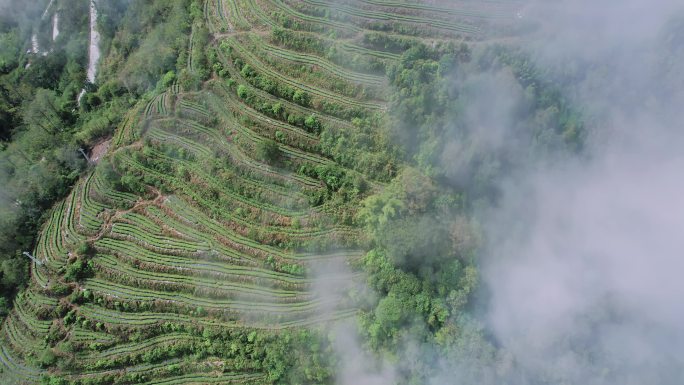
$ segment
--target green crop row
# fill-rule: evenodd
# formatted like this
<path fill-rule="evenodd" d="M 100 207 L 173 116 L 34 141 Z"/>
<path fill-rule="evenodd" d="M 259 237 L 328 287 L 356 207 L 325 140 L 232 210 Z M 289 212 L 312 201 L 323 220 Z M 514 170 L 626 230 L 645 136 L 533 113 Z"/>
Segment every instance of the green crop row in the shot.
<path fill-rule="evenodd" d="M 212 110 L 217 111 L 223 122 L 228 124 L 239 133 L 244 135 L 245 139 L 249 140 L 252 146 L 263 141 L 264 139 L 249 129 L 234 121 L 235 118 L 221 109 L 223 106 L 218 103 L 218 100 L 213 102 Z M 293 159 L 302 161 L 311 162 L 315 164 L 328 164 L 332 162 L 329 159 L 314 155 L 305 152 L 283 144 L 279 144 L 280 151 L 285 155 Z M 293 179 L 304 182 L 310 186 L 320 186 L 320 182 L 315 182 L 310 178 L 303 178 L 298 175 L 289 176 Z"/>
<path fill-rule="evenodd" d="M 3 327 L 2 331 L 7 342 L 12 347 L 14 352 L 24 356 L 34 348 L 37 347 L 41 347 L 45 344 L 37 338 L 31 335 L 28 331 L 30 327 L 22 322 L 17 320 L 17 317 L 13 314 L 7 317 L 7 321 Z M 22 330 L 19 330 L 20 326 Z"/>
<path fill-rule="evenodd" d="M 246 0 L 245 10 L 250 12 L 253 16 L 250 20 L 254 25 L 259 25 L 272 28 L 279 28 L 283 27 L 300 31 L 305 31 L 332 34 L 341 38 L 347 38 L 352 36 L 359 31 L 346 25 L 340 24 L 336 26 L 333 24 L 318 20 L 300 18 L 292 17 L 287 10 L 285 11 L 274 8 L 267 3 L 257 4 L 257 0 Z"/>
<path fill-rule="evenodd" d="M 203 307 L 204 309 L 220 311 L 231 310 L 240 313 L 257 313 L 267 315 L 286 315 L 309 314 L 320 308 L 324 304 L 331 301 L 315 300 L 305 301 L 298 303 L 288 303 L 280 304 L 276 303 L 260 304 L 247 301 L 218 299 L 214 298 L 208 299 L 184 293 L 174 293 L 170 294 L 165 292 L 121 285 L 95 278 L 86 280 L 84 284 L 85 288 L 104 295 L 126 300 L 149 301 L 160 301 L 172 304 L 185 306 L 189 308 Z"/>
<path fill-rule="evenodd" d="M 56 307 L 59 301 L 56 298 L 48 297 L 40 293 L 35 290 L 27 290 L 24 295 L 29 302 L 35 305 L 44 305 L 50 307 Z"/>
<path fill-rule="evenodd" d="M 111 231 L 112 237 L 129 239 L 143 247 L 147 246 L 157 250 L 162 250 L 183 255 L 192 254 L 210 249 L 206 242 L 196 242 L 182 241 L 178 239 L 146 233 L 134 226 L 119 222 L 114 224 Z"/>
<path fill-rule="evenodd" d="M 223 373 L 218 376 L 209 376 L 205 373 L 198 373 L 194 374 L 187 374 L 171 378 L 155 380 L 146 383 L 143 385 L 174 385 L 197 384 L 251 384 L 270 384 L 265 375 L 256 373 L 244 374 L 233 374 Z"/>
<path fill-rule="evenodd" d="M 126 115 L 122 124 L 117 129 L 111 145 L 120 146 L 132 143 L 137 137 L 138 133 L 136 129 L 140 121 L 141 116 L 145 116 L 144 112 L 148 106 L 149 98 L 146 97 L 135 105 Z"/>
<path fill-rule="evenodd" d="M 204 184 L 220 190 L 221 195 L 224 195 L 242 204 L 244 208 L 249 210 L 253 208 L 257 209 L 261 211 L 269 212 L 288 217 L 300 217 L 305 215 L 309 211 L 303 208 L 297 209 L 292 209 L 286 206 L 292 206 L 286 194 L 280 191 L 276 192 L 268 189 L 267 186 L 261 186 L 257 184 L 250 184 L 251 190 L 241 187 L 242 180 L 218 178 L 200 165 L 192 162 L 183 161 L 169 157 L 156 151 L 152 151 L 155 156 L 168 162 L 173 162 L 177 166 L 181 166 L 187 171 L 192 171 L 194 183 L 201 180 Z M 300 197 L 299 203 L 296 207 L 308 206 L 306 202 L 301 202 L 307 197 Z M 269 200 L 264 202 L 264 195 L 271 195 Z"/>
<path fill-rule="evenodd" d="M 361 2 L 375 6 L 390 7 L 394 10 L 403 8 L 404 9 L 427 11 L 459 17 L 488 19 L 495 18 L 513 18 L 515 13 L 512 9 L 502 9 L 498 10 L 494 9 L 482 10 L 461 8 L 460 9 L 436 6 L 426 3 L 411 3 L 394 1 L 380 0 L 358 0 Z"/>
<path fill-rule="evenodd" d="M 188 340 L 197 341 L 197 338 L 194 337 L 185 333 L 172 333 L 170 334 L 166 334 L 143 341 L 139 341 L 131 343 L 118 345 L 112 348 L 104 350 L 100 352 L 84 352 L 78 356 L 80 360 L 92 361 L 104 359 L 111 359 L 118 356 L 134 353 L 161 344 L 173 341 Z"/>
<path fill-rule="evenodd" d="M 28 328 L 34 335 L 41 336 L 47 334 L 53 321 L 47 320 L 39 320 L 31 310 L 26 308 L 27 307 L 22 298 L 18 298 L 15 302 L 14 310 L 16 315 L 21 322 L 29 327 Z"/>
<path fill-rule="evenodd" d="M 0 344 L 0 362 L 4 368 L 12 376 L 1 376 L 11 384 L 12 382 L 17 383 L 24 383 L 26 382 L 37 383 L 42 375 L 45 371 L 25 366 L 17 362 L 17 360 L 13 358 L 4 344 Z"/>
<path fill-rule="evenodd" d="M 245 18 L 242 13 L 242 8 L 237 4 L 235 0 L 225 0 L 229 3 L 230 9 L 230 15 L 233 20 L 233 25 L 239 29 L 250 29 L 250 24 Z M 221 8 L 222 10 L 226 10 L 222 5 Z M 223 0 L 218 1 L 223 2 Z"/>
<path fill-rule="evenodd" d="M 261 36 L 251 33 L 246 34 L 234 35 L 247 51 L 251 53 L 265 65 L 290 79 L 295 79 L 298 83 L 310 85 L 318 89 L 341 97 L 350 98 L 363 103 L 377 103 L 382 104 L 387 95 L 382 91 L 383 83 L 383 78 L 377 75 L 374 79 L 379 83 L 371 84 L 363 81 L 363 79 L 353 78 L 355 73 L 336 65 L 317 56 L 298 57 L 308 62 L 298 61 L 295 52 L 283 50 L 279 47 L 274 47 L 276 51 L 266 51 Z M 351 79 L 343 73 L 334 71 L 331 67 L 344 71 L 353 73 Z"/>
<path fill-rule="evenodd" d="M 187 139 L 181 136 L 175 135 L 155 127 L 152 127 L 148 130 L 147 135 L 148 137 L 153 138 L 163 143 L 166 142 L 172 143 L 176 143 L 181 146 L 191 151 L 199 156 L 207 157 L 211 157 L 212 153 L 211 149 L 203 145 L 197 143 L 193 141 Z"/>
<path fill-rule="evenodd" d="M 277 288 L 297 289 L 311 282 L 305 279 L 261 268 L 233 265 L 220 262 L 191 259 L 169 255 L 160 254 L 137 248 L 133 244 L 105 238 L 97 242 L 97 247 L 104 252 L 109 252 L 122 260 L 126 260 L 130 263 L 144 264 L 150 270 L 170 271 L 187 276 L 213 277 L 218 280 Z"/>
<path fill-rule="evenodd" d="M 210 26 L 213 24 L 212 20 L 216 19 L 216 23 L 220 25 L 219 32 L 232 32 L 234 28 L 241 29 L 246 29 L 250 28 L 250 25 L 242 14 L 241 10 L 234 0 L 226 0 L 230 8 L 230 12 L 226 16 L 225 4 L 224 0 L 210 0 L 205 2 L 205 18 Z"/>
<path fill-rule="evenodd" d="M 210 117 L 209 112 L 206 107 L 198 103 L 191 101 L 186 98 L 182 98 L 179 102 L 180 107 L 184 109 L 189 110 L 206 117 Z"/>
<path fill-rule="evenodd" d="M 349 97 L 343 96 L 314 86 L 310 86 L 288 77 L 275 70 L 270 66 L 264 63 L 257 57 L 246 49 L 234 38 L 227 38 L 235 53 L 247 63 L 253 66 L 257 72 L 263 72 L 263 74 L 292 88 L 296 90 L 301 89 L 324 100 L 328 100 L 350 108 L 354 108 L 362 110 L 381 110 L 386 107 L 382 104 L 368 101 L 362 102 Z"/>
<path fill-rule="evenodd" d="M 213 174 L 204 179 L 216 180 L 215 176 L 219 176 L 226 179 L 221 181 L 225 188 L 245 196 L 241 198 L 237 196 L 234 198 L 252 206 L 262 206 L 261 202 L 251 202 L 248 196 L 261 196 L 265 194 L 272 199 L 271 210 L 275 212 L 280 212 L 285 215 L 298 215 L 296 210 L 289 213 L 282 212 L 277 202 L 287 199 L 286 206 L 292 206 L 295 202 L 297 207 L 308 206 L 308 196 L 298 192 L 292 188 L 287 189 L 263 180 L 254 180 L 243 176 L 241 172 L 234 173 L 229 171 L 231 169 L 237 169 L 233 165 L 227 164 L 226 159 L 216 159 L 213 157 L 209 160 L 205 160 L 201 166 L 198 162 L 183 160 L 178 157 L 170 156 L 165 153 L 163 148 L 159 150 L 155 149 L 147 149 L 149 153 L 167 164 L 172 168 L 181 169 L 187 171 L 198 169 L 201 174 L 206 174 L 210 171 L 206 169 L 207 164 L 211 162 L 216 166 L 227 170 L 219 175 Z M 155 139 L 161 143 L 163 139 L 159 133 L 155 133 Z M 190 141 L 200 146 L 209 147 L 212 143 L 200 144 L 196 141 Z M 180 136 L 173 132 L 163 131 L 173 136 Z M 154 160 L 147 158 L 148 163 L 154 163 Z M 190 146 L 189 142 L 185 144 Z M 182 178 L 184 174 L 179 175 Z"/>
<path fill-rule="evenodd" d="M 295 145 L 304 141 L 303 145 L 296 146 L 311 152 L 319 152 L 319 139 L 317 135 L 312 134 L 293 124 L 287 123 L 277 119 L 269 117 L 258 111 L 246 103 L 241 103 L 232 97 L 226 98 L 227 104 L 235 114 L 242 118 L 247 117 L 254 123 L 264 126 L 268 129 L 270 138 L 278 140 L 274 132 L 280 130 L 294 136 Z"/>
<path fill-rule="evenodd" d="M 231 64 L 225 67 L 230 73 L 233 84 L 237 86 L 241 84 L 247 87 L 253 88 L 252 91 L 253 95 L 257 97 L 263 102 L 268 102 L 272 105 L 279 104 L 290 114 L 295 115 L 307 116 L 316 115 L 325 127 L 332 125 L 348 128 L 352 127 L 351 122 L 338 117 L 324 114 L 317 110 L 294 102 L 286 98 L 281 98 L 254 86 L 242 77 L 242 76 L 235 66 Z M 217 96 L 221 96 L 221 99 L 227 99 L 226 96 L 235 94 L 235 90 L 231 90 L 229 86 L 225 82 L 213 81 L 209 80 L 208 85 L 213 91 L 208 100 Z M 219 49 L 219 56 L 223 62 L 232 63 L 232 59 L 229 58 Z"/>
<path fill-rule="evenodd" d="M 191 236 L 196 239 L 200 239 L 210 245 L 211 251 L 207 253 L 202 253 L 203 258 L 216 255 L 214 259 L 227 260 L 233 263 L 246 266 L 258 266 L 259 264 L 254 257 L 247 255 L 236 248 L 228 247 L 224 245 L 225 241 L 220 241 L 226 236 L 221 237 L 211 231 L 207 231 L 201 224 L 188 225 L 187 218 L 181 216 L 177 216 L 175 212 L 171 215 L 166 211 L 153 207 L 148 207 L 147 213 L 161 223 L 173 229 L 184 236 Z M 227 234 L 232 235 L 231 231 L 222 227 Z"/>
<path fill-rule="evenodd" d="M 100 230 L 100 229 L 104 222 L 97 216 L 102 212 L 110 207 L 93 200 L 90 193 L 93 191 L 94 173 L 92 173 L 86 177 L 85 182 L 79 185 L 78 191 L 80 200 L 79 211 L 79 223 L 85 233 L 93 234 Z"/>
<path fill-rule="evenodd" d="M 142 230 L 148 233 L 158 235 L 162 235 L 162 228 L 156 223 L 150 219 L 145 216 L 135 212 L 129 212 L 121 217 L 121 220 L 133 225 Z"/>
<path fill-rule="evenodd" d="M 216 279 L 211 279 L 151 271 L 134 268 L 125 263 L 122 263 L 114 257 L 100 254 L 95 260 L 100 275 L 105 272 L 108 280 L 119 283 L 152 290 L 162 290 L 166 292 L 182 292 L 206 298 L 234 299 L 238 298 L 256 303 L 293 303 L 307 297 L 306 293 L 288 290 L 272 289 L 265 286 L 259 286 Z"/>
<path fill-rule="evenodd" d="M 44 260 L 49 267 L 54 268 L 58 268 L 66 262 L 67 253 L 62 244 L 61 230 L 61 226 L 63 222 L 63 215 L 65 211 L 65 201 L 61 201 L 51 212 L 50 217 L 42 231 L 38 239 L 35 252 L 35 256 L 39 259 Z"/>
<path fill-rule="evenodd" d="M 319 155 L 312 154 L 281 143 L 278 146 L 280 150 L 284 155 L 294 159 L 313 163 L 314 165 L 331 164 L 334 162 Z M 229 115 L 228 120 L 233 122 L 232 127 L 242 134 L 254 144 L 262 142 L 264 138 L 260 136 L 250 129 L 243 126 L 240 122 L 235 122 L 235 118 Z"/>
<path fill-rule="evenodd" d="M 377 86 L 384 86 L 386 83 L 385 77 L 353 71 L 347 69 L 319 56 L 284 49 L 276 46 L 263 43 L 259 47 L 266 52 L 276 57 L 295 62 L 310 65 L 314 65 L 323 69 L 333 75 L 341 76 L 350 81 L 365 84 Z"/>
<path fill-rule="evenodd" d="M 34 264 L 31 268 L 31 277 L 39 286 L 43 288 L 47 288 L 49 282 L 49 278 L 45 275 L 45 272 L 44 267 L 38 267 Z"/>
<path fill-rule="evenodd" d="M 59 227 L 65 230 L 62 232 L 63 241 L 72 244 L 77 244 L 81 242 L 85 239 L 75 227 L 77 220 L 75 217 L 78 205 L 78 192 L 80 187 L 76 186 L 70 195 L 67 199 L 66 215 L 63 224 Z"/>
<path fill-rule="evenodd" d="M 153 98 L 147 105 L 145 109 L 145 117 L 150 117 L 153 115 L 167 115 L 167 108 L 166 104 L 167 98 L 167 93 L 161 93 Z"/>
<path fill-rule="evenodd" d="M 133 205 L 135 201 L 137 201 L 139 197 L 135 194 L 124 192 L 114 190 L 103 178 L 100 172 L 95 171 L 94 182 L 94 189 L 92 190 L 96 198 L 101 202 L 114 207 L 129 207 Z"/>
<path fill-rule="evenodd" d="M 279 25 L 268 16 L 264 11 L 261 6 L 256 4 L 255 0 L 247 0 L 247 4 L 246 11 L 250 11 L 256 18 L 249 21 L 256 25 L 258 20 L 265 26 L 272 27 L 278 27 Z"/>
<path fill-rule="evenodd" d="M 109 334 L 101 332 L 96 332 L 89 330 L 84 329 L 79 326 L 75 326 L 72 331 L 75 342 L 86 344 L 92 343 L 107 344 L 111 344 L 116 342 L 116 338 Z"/>
<path fill-rule="evenodd" d="M 179 205 L 177 201 L 171 200 L 166 204 L 172 210 L 185 218 L 193 217 L 198 219 L 194 220 L 198 227 L 204 230 L 213 231 L 231 244 L 231 246 L 249 254 L 261 256 L 262 258 L 275 257 L 285 260 L 291 260 L 296 259 L 293 255 L 275 247 L 266 245 L 230 231 L 226 231 L 225 225 L 220 224 L 208 218 L 187 204 Z"/>
<path fill-rule="evenodd" d="M 163 322 L 192 324 L 197 323 L 207 326 L 214 326 L 232 328 L 238 325 L 234 323 L 222 322 L 182 314 L 170 313 L 146 312 L 124 312 L 110 309 L 90 304 L 84 304 L 79 307 L 79 314 L 90 319 L 95 320 L 114 325 L 129 325 L 138 327 L 142 327 L 158 325 Z"/>
<path fill-rule="evenodd" d="M 284 251 L 277 248 L 259 243 L 238 234 L 231 230 L 223 223 L 217 220 L 211 218 L 183 200 L 177 197 L 170 197 L 166 205 L 173 213 L 174 218 L 180 218 L 193 226 L 194 230 L 189 229 L 186 231 L 196 231 L 211 235 L 221 240 L 221 243 L 228 245 L 235 250 L 264 258 L 271 256 L 286 259 L 288 254 Z"/>
<path fill-rule="evenodd" d="M 205 204 L 207 207 L 211 207 L 231 217 L 234 215 L 226 212 L 225 202 L 231 202 L 242 203 L 246 209 L 256 209 L 290 217 L 298 217 L 306 214 L 305 210 L 294 211 L 270 204 L 253 200 L 232 191 L 232 189 L 223 184 L 212 175 L 208 174 L 205 170 L 193 163 L 185 162 L 171 158 L 177 166 L 181 166 L 186 170 L 194 171 L 197 173 L 194 178 L 192 184 L 180 178 L 160 173 L 147 165 L 131 159 L 122 158 L 124 162 L 144 175 L 149 178 L 153 177 L 170 182 L 171 186 L 182 191 Z M 146 158 L 144 162 L 154 162 L 155 158 Z M 216 194 L 208 199 L 201 197 L 208 194 Z M 223 205 L 217 205 L 216 200 L 222 198 Z M 159 153 L 153 150 L 158 157 L 163 157 Z M 206 190 L 210 186 L 212 190 Z"/>
<path fill-rule="evenodd" d="M 362 30 L 360 27 L 348 24 L 335 21 L 328 20 L 323 18 L 308 15 L 292 8 L 280 0 L 269 0 L 269 3 L 273 4 L 276 8 L 282 11 L 291 17 L 313 23 L 324 25 L 338 29 L 351 31 L 352 32 L 361 32 Z"/>
<path fill-rule="evenodd" d="M 366 10 L 360 8 L 347 6 L 330 2 L 318 0 L 301 0 L 305 4 L 323 7 L 337 11 L 351 16 L 364 18 L 366 19 L 392 21 L 399 21 L 425 25 L 442 30 L 448 30 L 461 33 L 476 34 L 480 32 L 479 28 L 451 21 L 440 20 L 435 18 L 427 18 L 396 13 L 389 13 Z"/>
<path fill-rule="evenodd" d="M 166 204 L 174 213 L 178 213 L 180 219 L 193 218 L 189 221 L 195 227 L 204 231 L 212 232 L 220 237 L 229 238 L 232 236 L 232 232 L 226 230 L 226 226 L 202 213 L 177 197 L 170 197 Z M 268 246 L 268 254 L 274 255 L 288 259 L 298 259 L 297 255 L 287 253 L 287 256 L 283 255 L 281 250 Z M 312 210 L 312 215 L 317 216 L 321 214 L 317 211 Z"/>

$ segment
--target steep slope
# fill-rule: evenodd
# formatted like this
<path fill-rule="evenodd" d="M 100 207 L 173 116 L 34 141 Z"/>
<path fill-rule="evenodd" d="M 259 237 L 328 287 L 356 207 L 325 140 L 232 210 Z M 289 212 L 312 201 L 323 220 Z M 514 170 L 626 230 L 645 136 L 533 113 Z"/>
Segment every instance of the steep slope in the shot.
<path fill-rule="evenodd" d="M 234 383 L 267 384 L 283 380 L 292 351 L 311 348 L 300 364 L 321 354 L 315 337 L 295 332 L 356 315 L 355 304 L 344 291 L 358 276 L 349 269 L 335 270 L 331 266 L 354 265 L 366 248 L 367 238 L 354 222 L 359 200 L 380 190 L 397 172 L 399 162 L 384 128 L 389 92 L 385 72 L 417 38 L 433 45 L 451 41 L 478 40 L 490 36 L 491 19 L 509 21 L 515 18 L 515 3 L 450 2 L 442 5 L 380 1 L 208 0 L 202 3 L 204 15 L 195 18 L 187 54 L 187 69 L 169 78 L 168 87 L 133 108 L 115 134 L 106 159 L 83 176 L 67 199 L 54 207 L 33 254 L 45 264 L 31 266 L 32 285 L 17 298 L 15 308 L 2 325 L 0 351 L 3 383 L 34 383 L 43 378 L 58 383 L 106 384 L 133 383 Z M 340 290 L 332 294 L 319 288 L 332 285 Z M 315 373 L 306 380 L 317 382 Z"/>

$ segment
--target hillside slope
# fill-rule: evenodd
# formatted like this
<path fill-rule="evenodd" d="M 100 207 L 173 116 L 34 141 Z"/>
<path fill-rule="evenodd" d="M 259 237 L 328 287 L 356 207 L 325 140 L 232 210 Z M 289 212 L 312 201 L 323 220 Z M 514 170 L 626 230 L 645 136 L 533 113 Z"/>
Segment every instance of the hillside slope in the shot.
<path fill-rule="evenodd" d="M 388 104 L 393 91 L 385 74 L 417 40 L 433 47 L 466 40 L 477 42 L 497 35 L 492 26 L 505 29 L 516 16 L 514 2 L 399 2 L 379 0 L 330 1 L 316 0 L 208 0 L 191 4 L 194 18 L 186 54 L 187 67 L 164 78 L 164 89 L 139 102 L 122 120 L 103 159 L 84 174 L 67 199 L 55 205 L 32 254 L 45 263 L 31 265 L 31 286 L 21 293 L 0 331 L 1 383 L 31 383 L 128 384 L 287 383 L 327 381 L 326 341 L 319 340 L 315 331 L 334 321 L 356 316 L 357 304 L 344 289 L 360 278 L 355 266 L 370 244 L 368 237 L 355 221 L 362 198 L 381 192 L 403 166 L 386 128 Z M 335 286 L 334 294 L 321 288 Z M 286 373 L 294 366 L 296 374 Z"/>

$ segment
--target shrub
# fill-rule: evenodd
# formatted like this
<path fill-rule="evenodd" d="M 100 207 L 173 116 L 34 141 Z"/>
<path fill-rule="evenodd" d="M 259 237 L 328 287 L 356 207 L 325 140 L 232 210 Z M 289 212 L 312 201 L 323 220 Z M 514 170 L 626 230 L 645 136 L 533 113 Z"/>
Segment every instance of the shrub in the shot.
<path fill-rule="evenodd" d="M 237 89 L 237 94 L 240 98 L 244 99 L 248 97 L 249 93 L 247 87 L 246 87 L 243 85 L 239 85 Z"/>
<path fill-rule="evenodd" d="M 298 91 L 295 91 L 292 97 L 293 101 L 303 106 L 309 106 L 310 102 L 310 96 L 305 92 L 301 90 L 296 90 Z"/>
<path fill-rule="evenodd" d="M 264 161 L 269 162 L 273 162 L 277 160 L 279 156 L 280 152 L 278 145 L 274 140 L 267 139 L 257 144 L 256 149 L 256 155 L 258 159 Z"/>
<path fill-rule="evenodd" d="M 176 75 L 174 71 L 169 71 L 163 76 L 162 81 L 162 85 L 165 87 L 169 87 L 174 83 L 176 79 Z"/>
<path fill-rule="evenodd" d="M 65 273 L 64 278 L 67 282 L 72 282 L 80 280 L 89 276 L 93 273 L 93 265 L 92 261 L 87 261 L 83 258 L 79 258 L 74 262 L 68 265 Z"/>
<path fill-rule="evenodd" d="M 314 133 L 320 133 L 322 126 L 315 114 L 312 114 L 305 119 L 304 124 L 308 131 Z"/>

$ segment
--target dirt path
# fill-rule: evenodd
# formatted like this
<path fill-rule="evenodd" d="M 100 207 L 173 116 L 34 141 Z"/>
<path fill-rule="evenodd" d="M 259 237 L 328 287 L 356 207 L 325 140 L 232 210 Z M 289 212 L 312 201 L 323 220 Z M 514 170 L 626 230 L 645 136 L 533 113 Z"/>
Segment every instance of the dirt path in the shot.
<path fill-rule="evenodd" d="M 93 163 L 98 163 L 101 158 L 106 154 L 111 144 L 112 138 L 110 138 L 103 140 L 98 143 L 92 148 L 90 157 Z"/>
<path fill-rule="evenodd" d="M 100 239 L 110 232 L 116 220 L 121 218 L 127 214 L 152 205 L 161 206 L 166 197 L 158 190 L 155 188 L 149 187 L 156 196 L 152 199 L 142 200 L 137 201 L 130 209 L 117 211 L 111 215 L 105 214 L 103 217 L 104 222 L 99 232 L 92 236 L 87 238 L 88 242 L 92 243 Z"/>

